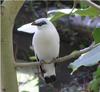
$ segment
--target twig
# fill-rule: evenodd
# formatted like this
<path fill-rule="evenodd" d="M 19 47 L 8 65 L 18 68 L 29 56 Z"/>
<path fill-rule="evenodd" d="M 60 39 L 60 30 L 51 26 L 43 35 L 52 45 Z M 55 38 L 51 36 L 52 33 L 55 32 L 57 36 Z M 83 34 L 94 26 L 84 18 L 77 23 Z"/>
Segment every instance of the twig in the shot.
<path fill-rule="evenodd" d="M 72 0 L 74 1 L 72 9 L 70 13 L 68 14 L 71 15 L 73 11 L 76 6 L 77 2 L 76 0 Z"/>
<path fill-rule="evenodd" d="M 86 48 L 82 50 L 73 52 L 70 54 L 63 57 L 58 58 L 53 60 L 50 62 L 49 63 L 44 61 L 45 62 L 41 61 L 43 62 L 39 61 L 41 62 L 37 62 L 23 63 L 16 63 L 15 61 L 14 65 L 15 63 L 15 67 L 21 67 L 32 66 L 36 65 L 34 66 L 44 64 L 56 63 L 59 63 L 64 62 L 72 58 L 74 58 L 80 56 L 82 54 L 87 52 L 100 45 L 100 43 L 99 43 L 95 45 L 93 44 L 87 48 Z"/>
<path fill-rule="evenodd" d="M 41 63 L 40 62 L 28 62 L 28 61 L 24 61 L 24 60 L 18 60 L 18 62 L 14 62 L 15 67 L 24 67 L 24 66 L 36 66 L 36 65 L 41 65 Z M 25 63 L 17 63 L 21 61 L 21 62 L 24 61 Z M 27 62 L 27 63 L 26 63 Z"/>
<path fill-rule="evenodd" d="M 99 10 L 100 10 L 100 6 L 96 4 L 90 0 L 82 0 L 84 2 L 87 4 Z M 81 0 L 80 0 L 81 1 Z"/>

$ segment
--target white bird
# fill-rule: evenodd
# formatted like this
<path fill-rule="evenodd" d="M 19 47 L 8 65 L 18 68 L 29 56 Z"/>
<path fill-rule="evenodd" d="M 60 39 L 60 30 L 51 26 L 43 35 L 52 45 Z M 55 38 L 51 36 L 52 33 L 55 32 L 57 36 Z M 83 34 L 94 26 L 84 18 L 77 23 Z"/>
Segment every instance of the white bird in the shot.
<path fill-rule="evenodd" d="M 32 44 L 32 45 L 34 49 L 34 51 L 39 60 L 39 61 L 43 61 L 41 60 L 48 62 L 49 62 L 54 59 L 58 57 L 59 56 L 59 52 L 60 42 L 59 35 L 56 29 L 52 23 L 48 20 L 45 18 L 41 18 L 32 23 L 32 25 L 37 25 L 38 31 L 36 31 L 33 37 Z M 52 63 L 50 64 L 43 64 L 41 67 L 42 71 L 44 71 L 43 75 L 46 82 L 47 83 L 48 83 L 52 82 L 56 80 L 55 65 L 56 64 Z"/>
<path fill-rule="evenodd" d="M 42 61 L 49 62 L 54 59 L 58 57 L 59 55 L 60 42 L 59 35 L 54 25 L 46 18 L 39 18 L 41 19 L 37 19 L 35 22 L 23 25 L 22 27 L 18 28 L 18 31 L 29 32 L 27 33 L 32 33 L 36 32 L 35 33 L 32 40 L 32 47 L 34 50 L 35 54 L 38 59 L 38 61 Z M 43 72 L 43 76 L 44 78 L 46 83 L 50 83 L 55 81 L 56 79 L 55 64 L 53 63 L 49 64 L 44 64 L 40 66 L 42 74 Z"/>

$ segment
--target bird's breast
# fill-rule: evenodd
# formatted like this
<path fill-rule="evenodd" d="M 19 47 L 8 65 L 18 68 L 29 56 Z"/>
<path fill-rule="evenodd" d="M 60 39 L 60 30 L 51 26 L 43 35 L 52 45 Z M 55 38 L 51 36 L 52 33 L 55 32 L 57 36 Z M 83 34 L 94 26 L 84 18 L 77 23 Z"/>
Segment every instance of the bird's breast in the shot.
<path fill-rule="evenodd" d="M 50 33 L 46 32 L 45 33 L 41 34 L 43 33 L 39 34 L 39 33 L 34 35 L 33 39 L 33 43 L 32 43 L 34 47 L 34 50 L 37 55 L 39 59 L 45 60 L 49 60 L 53 58 L 56 58 L 59 54 L 59 39 L 58 34 L 54 34 L 49 32 Z"/>

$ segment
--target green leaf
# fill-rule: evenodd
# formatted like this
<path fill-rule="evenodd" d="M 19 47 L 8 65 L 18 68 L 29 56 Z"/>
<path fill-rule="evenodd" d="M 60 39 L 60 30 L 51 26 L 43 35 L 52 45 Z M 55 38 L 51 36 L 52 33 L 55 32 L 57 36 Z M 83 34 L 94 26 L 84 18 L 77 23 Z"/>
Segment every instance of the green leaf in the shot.
<path fill-rule="evenodd" d="M 93 37 L 96 43 L 100 43 L 100 28 L 96 28 L 93 33 Z"/>
<path fill-rule="evenodd" d="M 34 56 L 32 56 L 28 58 L 31 59 L 29 60 L 36 61 L 36 57 Z"/>
<path fill-rule="evenodd" d="M 49 12 L 47 13 L 52 15 L 47 18 L 49 19 L 53 22 L 61 18 L 61 17 L 70 15 L 76 11 L 78 9 L 75 8 L 73 9 L 58 9 L 49 11 Z M 71 12 L 72 12 L 72 13 L 71 14 Z"/>
<path fill-rule="evenodd" d="M 85 9 L 89 7 L 86 3 L 85 5 L 85 2 L 80 2 L 81 9 Z"/>
<path fill-rule="evenodd" d="M 99 92 L 100 79 L 100 78 L 96 79 L 93 79 L 90 85 L 90 87 L 91 91 L 95 92 Z"/>
<path fill-rule="evenodd" d="M 99 66 L 94 74 L 93 78 L 94 76 L 94 78 L 90 83 L 89 87 L 91 91 L 95 92 L 99 92 L 100 82 L 100 68 Z"/>
<path fill-rule="evenodd" d="M 93 17 L 98 16 L 100 15 L 100 11 L 96 9 L 94 7 L 90 7 L 86 9 L 79 9 L 72 14 L 79 14 L 81 16 L 89 16 Z"/>
<path fill-rule="evenodd" d="M 57 20 L 66 15 L 69 15 L 61 12 L 56 12 L 56 13 L 52 18 L 51 20 L 52 22 Z"/>
<path fill-rule="evenodd" d="M 69 64 L 69 67 L 73 69 L 74 70 L 70 73 L 73 74 L 73 72 L 74 72 L 81 66 L 92 66 L 98 64 L 100 60 L 100 43 L 98 46 L 87 52 L 83 54 L 77 59 L 73 62 Z M 88 48 L 85 48 L 82 50 L 86 49 Z M 74 54 L 73 52 L 72 54 Z"/>
<path fill-rule="evenodd" d="M 96 78 L 100 78 L 100 67 L 98 67 L 96 73 L 95 71 Z"/>

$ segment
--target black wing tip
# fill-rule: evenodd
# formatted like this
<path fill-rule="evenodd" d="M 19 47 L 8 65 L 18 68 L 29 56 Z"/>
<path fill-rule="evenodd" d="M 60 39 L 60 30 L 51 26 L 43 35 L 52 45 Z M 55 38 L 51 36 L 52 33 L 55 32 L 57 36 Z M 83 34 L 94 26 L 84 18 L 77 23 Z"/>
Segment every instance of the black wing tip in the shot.
<path fill-rule="evenodd" d="M 56 77 L 57 76 L 53 75 L 49 77 L 45 76 L 47 77 L 44 78 L 46 83 L 48 84 L 49 83 L 55 82 L 56 81 Z"/>

